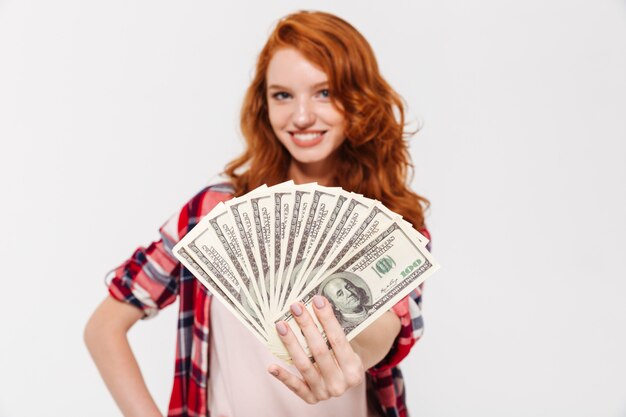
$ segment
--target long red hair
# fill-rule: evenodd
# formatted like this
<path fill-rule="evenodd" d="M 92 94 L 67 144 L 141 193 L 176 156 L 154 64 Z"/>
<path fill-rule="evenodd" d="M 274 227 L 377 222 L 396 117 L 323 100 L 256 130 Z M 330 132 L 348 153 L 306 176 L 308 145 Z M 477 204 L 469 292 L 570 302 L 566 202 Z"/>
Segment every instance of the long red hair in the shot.
<path fill-rule="evenodd" d="M 259 56 L 253 81 L 248 89 L 242 106 L 240 126 L 247 145 L 243 154 L 228 164 L 224 172 L 231 178 L 236 195 L 242 195 L 263 184 L 272 185 L 286 181 L 291 156 L 275 135 L 269 122 L 266 88 L 266 72 L 273 54 L 281 48 L 293 48 L 328 74 L 331 97 L 346 119 L 345 140 L 338 150 L 339 162 L 332 185 L 378 200 L 421 230 L 424 226 L 424 211 L 429 201 L 415 193 L 407 186 L 412 165 L 405 134 L 404 106 L 400 97 L 381 76 L 372 48 L 364 37 L 349 23 L 329 13 L 304 11 L 289 15 L 279 21 Z"/>

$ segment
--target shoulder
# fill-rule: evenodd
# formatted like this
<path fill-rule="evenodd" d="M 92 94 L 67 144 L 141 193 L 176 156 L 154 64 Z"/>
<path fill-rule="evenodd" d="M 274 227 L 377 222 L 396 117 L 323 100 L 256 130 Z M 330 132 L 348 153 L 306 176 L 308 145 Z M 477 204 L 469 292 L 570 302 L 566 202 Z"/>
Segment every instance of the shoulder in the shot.
<path fill-rule="evenodd" d="M 222 202 L 232 199 L 234 195 L 234 188 L 227 178 L 219 176 L 212 180 L 186 203 L 180 210 L 165 223 L 161 229 L 162 235 L 168 237 L 172 242 L 176 242 L 189 232 L 195 225 L 217 205 Z"/>
<path fill-rule="evenodd" d="M 184 222 L 192 222 L 194 223 L 213 209 L 219 203 L 233 198 L 234 192 L 233 186 L 228 182 L 221 182 L 207 185 L 192 198 L 181 211 L 181 215 L 184 211 L 187 217 L 181 220 Z"/>

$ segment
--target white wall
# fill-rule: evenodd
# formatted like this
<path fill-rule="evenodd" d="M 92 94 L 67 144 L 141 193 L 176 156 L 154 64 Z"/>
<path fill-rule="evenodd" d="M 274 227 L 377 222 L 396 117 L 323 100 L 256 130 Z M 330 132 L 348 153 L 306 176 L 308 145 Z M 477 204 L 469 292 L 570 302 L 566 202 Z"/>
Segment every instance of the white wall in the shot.
<path fill-rule="evenodd" d="M 374 1 L 261 2 L 57 1 L 0 0 L 0 137 L 2 301 L 0 305 L 0 416 L 63 415 L 117 416 L 117 412 L 82 343 L 82 328 L 92 310 L 106 294 L 102 276 L 139 246 L 156 237 L 156 228 L 242 149 L 236 126 L 238 109 L 257 54 L 276 19 L 293 10 L 309 7 L 335 12 L 357 26 L 373 44 L 385 76 L 408 101 L 411 115 L 425 126 L 411 144 L 416 167 L 415 189 L 433 201 L 429 219 L 435 254 L 444 267 L 427 284 L 425 296 L 426 334 L 404 364 L 409 402 L 413 416 L 626 416 L 626 257 L 624 253 L 626 198 L 626 6 L 624 1 L 537 0 L 517 1 L 400 1 L 388 6 Z M 149 386 L 163 410 L 166 406 L 172 379 L 176 316 L 174 307 L 132 329 L 131 337 Z"/>

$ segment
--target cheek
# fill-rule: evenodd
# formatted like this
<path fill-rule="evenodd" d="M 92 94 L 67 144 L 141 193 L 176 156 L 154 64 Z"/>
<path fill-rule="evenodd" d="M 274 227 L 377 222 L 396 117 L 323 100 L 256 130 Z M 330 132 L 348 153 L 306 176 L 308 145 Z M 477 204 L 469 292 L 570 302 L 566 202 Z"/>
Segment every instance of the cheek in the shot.
<path fill-rule="evenodd" d="M 285 109 L 279 106 L 274 106 L 270 105 L 268 108 L 268 115 L 270 123 L 272 127 L 275 131 L 279 129 L 284 126 L 286 117 L 285 114 Z"/>
<path fill-rule="evenodd" d="M 328 124 L 332 124 L 334 126 L 341 127 L 345 125 L 345 120 L 344 115 L 333 107 L 329 107 L 324 114 L 324 118 Z"/>
<path fill-rule="evenodd" d="M 336 136 L 334 142 L 338 142 L 337 145 L 341 143 L 345 137 L 346 120 L 343 114 L 335 109 L 331 108 L 326 110 L 323 117 L 326 125 L 332 126 L 335 131 Z"/>

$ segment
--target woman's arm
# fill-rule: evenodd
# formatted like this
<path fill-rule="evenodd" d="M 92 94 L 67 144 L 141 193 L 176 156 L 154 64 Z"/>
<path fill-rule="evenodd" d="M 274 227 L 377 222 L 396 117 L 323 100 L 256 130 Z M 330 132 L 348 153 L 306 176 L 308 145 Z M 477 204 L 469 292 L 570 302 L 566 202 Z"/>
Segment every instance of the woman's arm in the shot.
<path fill-rule="evenodd" d="M 391 311 L 388 311 L 380 317 L 357 335 L 350 343 L 355 352 L 357 353 L 363 362 L 365 369 L 368 369 L 380 362 L 387 354 L 390 350 L 401 329 L 401 323 L 399 317 Z"/>
<path fill-rule="evenodd" d="M 128 417 L 133 416 L 162 416 L 159 411 L 145 384 L 138 365 L 127 339 L 127 331 L 144 315 L 142 311 L 128 304 L 116 300 L 109 295 L 105 300 L 100 304 L 88 321 L 84 333 L 84 339 L 88 349 L 102 377 L 124 416 Z"/>

